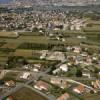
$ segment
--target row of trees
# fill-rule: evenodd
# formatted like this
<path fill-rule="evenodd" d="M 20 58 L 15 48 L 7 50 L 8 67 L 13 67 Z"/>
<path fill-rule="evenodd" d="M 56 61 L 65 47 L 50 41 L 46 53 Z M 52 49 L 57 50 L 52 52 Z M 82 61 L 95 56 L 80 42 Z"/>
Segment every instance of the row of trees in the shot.
<path fill-rule="evenodd" d="M 51 43 L 46 44 L 38 43 L 40 44 L 34 43 L 23 43 L 17 48 L 24 49 L 28 49 L 41 50 L 50 50 L 55 46 L 59 46 L 57 47 L 61 46 L 65 46 L 62 44 L 49 44 Z"/>

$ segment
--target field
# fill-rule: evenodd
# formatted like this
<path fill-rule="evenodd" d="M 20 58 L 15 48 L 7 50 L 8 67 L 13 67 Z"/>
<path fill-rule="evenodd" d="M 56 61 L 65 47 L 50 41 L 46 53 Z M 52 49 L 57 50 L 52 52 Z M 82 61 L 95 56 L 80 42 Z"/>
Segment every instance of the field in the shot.
<path fill-rule="evenodd" d="M 1 47 L 1 48 L 5 48 L 16 49 L 17 48 L 19 44 L 15 43 L 17 44 L 13 43 L 7 43 L 2 46 Z"/>
<path fill-rule="evenodd" d="M 0 37 L 10 37 L 14 38 L 17 37 L 16 33 L 12 32 L 9 32 L 3 31 L 1 32 L 0 33 Z"/>
<path fill-rule="evenodd" d="M 92 27 L 88 27 L 84 29 L 86 32 L 100 32 L 100 25 L 93 25 Z"/>
<path fill-rule="evenodd" d="M 85 32 L 87 33 L 84 32 L 78 32 L 74 31 L 76 32 L 65 32 L 64 35 L 67 36 L 72 36 L 70 37 L 65 37 L 66 39 L 66 41 L 64 42 L 51 39 L 47 38 L 49 37 L 41 36 L 22 36 L 22 35 L 17 38 L 13 39 L 14 38 L 5 38 L 7 39 L 3 38 L 0 38 L 0 41 L 3 42 L 4 41 L 8 43 L 8 45 L 11 45 L 13 42 L 13 45 L 11 46 L 18 45 L 19 45 L 23 43 L 35 43 L 40 44 L 38 43 L 45 44 L 50 44 L 48 43 L 55 44 L 78 44 L 78 46 L 80 42 L 84 41 L 83 39 L 79 40 L 81 39 L 73 38 L 73 36 L 84 35 L 82 36 L 86 35 L 86 37 L 88 33 L 89 38 L 91 35 L 91 33 L 94 34 L 96 34 L 96 32 L 93 33 L 94 32 L 88 32 L 89 33 Z M 95 40 L 97 39 L 96 37 Z M 84 40 L 86 41 L 88 40 Z"/>
<path fill-rule="evenodd" d="M 0 32 L 0 64 L 2 64 L 6 62 L 7 61 L 7 57 L 12 56 L 22 56 L 26 58 L 28 58 L 26 59 L 30 61 L 28 62 L 38 62 L 39 60 L 40 55 L 41 55 L 39 51 L 44 50 L 44 49 L 47 50 L 47 49 L 52 50 L 52 47 L 51 45 L 57 45 L 62 44 L 66 46 L 69 45 L 80 45 L 81 47 L 85 47 L 90 48 L 90 50 L 94 49 L 96 52 L 100 51 L 100 22 L 98 21 L 87 20 L 89 21 L 87 23 L 93 24 L 92 25 L 92 27 L 86 27 L 88 28 L 84 29 L 88 31 L 81 30 L 83 31 L 53 31 L 54 34 L 56 32 L 63 33 L 65 40 L 66 41 L 62 41 L 55 39 L 51 39 L 50 37 L 41 35 L 41 34 L 38 33 L 40 32 L 23 32 L 18 34 L 20 35 L 16 38 L 10 38 L 15 36 L 13 32 Z M 81 38 L 81 39 L 76 37 L 79 36 L 83 36 L 87 37 L 85 39 Z M 49 49 L 48 46 L 49 45 L 51 46 Z"/>
<path fill-rule="evenodd" d="M 85 96 L 83 96 L 83 99 L 86 100 L 100 100 L 100 93 L 96 94 L 92 94 L 94 95 L 89 94 L 85 94 Z"/>
<path fill-rule="evenodd" d="M 95 25 L 100 25 L 100 21 L 92 20 L 90 19 L 86 21 L 89 21 L 87 22 L 92 24 Z"/>
<path fill-rule="evenodd" d="M 12 100 L 48 100 L 46 98 L 40 95 L 36 92 L 28 88 L 23 88 L 25 87 L 22 88 L 14 93 L 12 95 L 11 93 L 11 97 L 14 99 Z M 26 96 L 26 94 L 27 94 L 27 95 Z"/>
<path fill-rule="evenodd" d="M 88 25 L 84 30 L 87 32 L 98 32 L 100 35 L 100 21 L 90 20 L 87 21 Z"/>
<path fill-rule="evenodd" d="M 16 45 L 16 43 L 20 44 L 25 42 L 28 43 L 26 42 L 31 43 L 37 43 L 37 44 L 41 43 L 45 44 L 52 43 L 56 44 L 61 43 L 61 41 L 51 40 L 47 37 L 43 36 L 20 36 L 17 38 L 0 38 L 0 40 L 1 42 L 5 40 L 5 42 L 10 43 L 15 43 Z"/>
<path fill-rule="evenodd" d="M 21 49 L 17 49 L 14 54 L 14 56 L 20 56 L 27 57 L 40 56 L 40 55 L 39 51 L 33 50 L 27 50 Z"/>
<path fill-rule="evenodd" d="M 19 32 L 19 35 L 24 36 L 37 36 L 42 35 L 38 32 Z"/>
<path fill-rule="evenodd" d="M 3 65 L 1 64 L 6 64 L 6 62 L 8 58 L 6 57 L 9 55 L 4 52 L 1 52 L 0 50 L 0 64 Z"/>

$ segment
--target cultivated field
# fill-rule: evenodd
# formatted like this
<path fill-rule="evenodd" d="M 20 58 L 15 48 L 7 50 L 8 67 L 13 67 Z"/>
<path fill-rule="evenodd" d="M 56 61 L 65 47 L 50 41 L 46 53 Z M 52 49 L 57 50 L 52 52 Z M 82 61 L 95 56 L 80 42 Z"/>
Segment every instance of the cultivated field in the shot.
<path fill-rule="evenodd" d="M 37 56 L 37 57 L 41 55 L 39 51 L 33 50 L 27 50 L 21 49 L 17 49 L 14 54 L 14 56 L 19 56 L 28 57 L 32 57 Z"/>
<path fill-rule="evenodd" d="M 100 35 L 100 21 L 93 20 L 89 20 L 87 21 L 88 25 L 84 30 L 87 32 L 98 32 Z"/>
<path fill-rule="evenodd" d="M 36 92 L 28 88 L 23 88 L 19 90 L 12 94 L 11 95 L 14 100 L 47 100 L 47 99 Z M 27 95 L 26 96 L 26 94 L 27 94 Z"/>
<path fill-rule="evenodd" d="M 0 47 L 2 48 L 6 48 L 15 49 L 20 45 L 16 43 L 17 44 L 13 43 L 7 43 L 2 46 Z"/>
<path fill-rule="evenodd" d="M 13 38 L 17 37 L 17 34 L 14 32 L 9 32 L 3 31 L 1 32 L 0 33 L 0 37 L 13 37 L 11 38 L 15 37 Z"/>

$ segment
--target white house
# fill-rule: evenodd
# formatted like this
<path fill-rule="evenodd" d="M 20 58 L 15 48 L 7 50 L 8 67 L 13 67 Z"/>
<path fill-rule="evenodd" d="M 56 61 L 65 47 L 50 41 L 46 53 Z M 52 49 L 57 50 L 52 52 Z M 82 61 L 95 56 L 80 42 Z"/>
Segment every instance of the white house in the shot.
<path fill-rule="evenodd" d="M 20 78 L 27 79 L 28 79 L 31 74 L 28 72 L 24 72 L 26 73 L 23 73 L 22 77 L 21 75 Z"/>
<path fill-rule="evenodd" d="M 68 70 L 68 66 L 66 64 L 62 64 L 60 67 L 61 70 L 65 72 L 69 71 Z"/>

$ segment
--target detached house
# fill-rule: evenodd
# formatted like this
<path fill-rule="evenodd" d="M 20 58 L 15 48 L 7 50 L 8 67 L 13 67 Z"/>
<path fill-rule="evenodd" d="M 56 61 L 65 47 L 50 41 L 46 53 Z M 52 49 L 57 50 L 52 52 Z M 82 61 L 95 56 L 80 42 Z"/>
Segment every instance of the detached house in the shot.
<path fill-rule="evenodd" d="M 68 100 L 70 97 L 68 93 L 64 93 L 66 94 L 62 94 L 59 98 L 58 96 L 57 100 Z"/>
<path fill-rule="evenodd" d="M 77 87 L 73 88 L 73 91 L 76 93 L 81 94 L 85 91 L 85 87 L 82 85 L 78 85 Z"/>
<path fill-rule="evenodd" d="M 39 90 L 44 90 L 48 91 L 49 87 L 49 83 L 48 85 L 47 83 L 42 81 L 38 81 L 34 86 L 34 88 L 38 89 Z"/>

